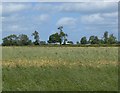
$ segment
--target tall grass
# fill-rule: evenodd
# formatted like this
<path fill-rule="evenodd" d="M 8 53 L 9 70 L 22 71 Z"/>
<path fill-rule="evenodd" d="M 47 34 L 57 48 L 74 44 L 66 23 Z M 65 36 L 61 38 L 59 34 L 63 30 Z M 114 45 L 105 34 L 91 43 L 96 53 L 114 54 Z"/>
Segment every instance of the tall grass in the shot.
<path fill-rule="evenodd" d="M 2 52 L 3 60 L 2 62 L 3 66 L 3 90 L 5 91 L 9 90 L 10 91 L 16 90 L 15 91 L 19 90 L 22 91 L 26 90 L 33 91 L 65 91 L 69 90 L 74 91 L 114 91 L 118 89 L 117 85 L 118 75 L 117 71 L 118 71 L 117 65 L 118 57 L 118 48 L 116 47 L 99 47 L 101 48 L 93 47 L 43 47 L 3 47 L 3 54 Z"/>

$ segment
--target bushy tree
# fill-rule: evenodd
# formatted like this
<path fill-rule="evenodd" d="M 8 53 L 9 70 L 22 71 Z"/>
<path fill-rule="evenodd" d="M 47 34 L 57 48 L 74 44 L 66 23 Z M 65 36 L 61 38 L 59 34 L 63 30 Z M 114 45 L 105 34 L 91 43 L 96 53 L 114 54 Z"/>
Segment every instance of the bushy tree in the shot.
<path fill-rule="evenodd" d="M 90 44 L 94 44 L 94 37 L 96 36 L 90 36 L 89 41 Z"/>
<path fill-rule="evenodd" d="M 40 45 L 46 45 L 46 41 L 40 41 Z"/>
<path fill-rule="evenodd" d="M 76 44 L 79 44 L 79 41 L 77 41 Z"/>
<path fill-rule="evenodd" d="M 60 44 L 64 43 L 62 44 L 66 44 L 67 38 L 68 35 L 64 33 L 62 29 L 63 29 L 63 26 L 61 26 L 58 28 L 60 31 L 60 33 L 56 33 L 49 36 L 48 44 L 49 43 L 55 43 L 59 42 Z"/>
<path fill-rule="evenodd" d="M 108 40 L 109 45 L 110 44 L 114 44 L 117 43 L 116 37 L 112 34 L 110 34 Z"/>
<path fill-rule="evenodd" d="M 95 36 L 94 41 L 95 44 L 99 44 L 99 40 L 97 36 Z"/>
<path fill-rule="evenodd" d="M 99 40 L 97 36 L 90 36 L 89 41 L 90 44 L 99 44 Z"/>
<path fill-rule="evenodd" d="M 18 39 L 17 35 L 13 34 L 11 35 L 10 35 L 2 39 L 3 41 L 2 45 L 4 46 L 8 46 L 19 45 L 17 44 L 18 42 L 17 43 Z"/>
<path fill-rule="evenodd" d="M 86 37 L 82 37 L 80 41 L 82 45 L 83 44 L 87 44 L 87 38 Z"/>
<path fill-rule="evenodd" d="M 74 44 L 73 41 L 67 41 L 68 44 Z"/>
<path fill-rule="evenodd" d="M 11 35 L 10 35 L 2 39 L 3 41 L 2 45 L 5 46 L 18 46 L 31 45 L 32 41 L 31 43 L 31 40 L 29 40 L 28 36 L 24 34 L 22 34 L 18 36 L 14 34 L 13 34 Z"/>
<path fill-rule="evenodd" d="M 49 36 L 48 44 L 49 43 L 54 43 L 61 42 L 61 39 L 58 33 L 56 33 Z"/>
<path fill-rule="evenodd" d="M 24 46 L 25 45 L 31 45 L 32 43 L 30 39 L 29 41 L 29 37 L 27 35 L 23 34 L 22 34 L 18 36 L 18 45 Z"/>
<path fill-rule="evenodd" d="M 104 44 L 104 40 L 103 39 L 99 39 L 99 44 Z"/>

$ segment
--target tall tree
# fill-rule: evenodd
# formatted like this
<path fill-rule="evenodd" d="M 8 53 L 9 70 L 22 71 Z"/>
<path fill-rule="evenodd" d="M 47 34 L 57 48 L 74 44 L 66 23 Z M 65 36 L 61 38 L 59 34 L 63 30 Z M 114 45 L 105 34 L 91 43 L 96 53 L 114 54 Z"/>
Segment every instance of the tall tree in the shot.
<path fill-rule="evenodd" d="M 60 36 L 60 45 L 63 41 L 63 44 L 66 44 L 67 39 L 68 35 L 63 32 L 63 26 L 61 26 L 57 28 L 60 30 L 59 38 Z"/>
<path fill-rule="evenodd" d="M 33 34 L 32 32 L 32 36 L 34 36 L 35 42 L 34 43 L 35 45 L 39 45 L 40 44 L 39 35 L 39 34 L 36 30 Z"/>
<path fill-rule="evenodd" d="M 86 37 L 82 37 L 80 41 L 82 45 L 83 44 L 87 44 L 87 40 Z"/>
<path fill-rule="evenodd" d="M 94 37 L 94 42 L 95 44 L 99 44 L 99 40 L 97 36 Z"/>
<path fill-rule="evenodd" d="M 110 44 L 114 44 L 117 43 L 116 37 L 112 34 L 110 34 L 108 40 L 109 45 Z"/>
<path fill-rule="evenodd" d="M 49 37 L 48 43 L 55 43 L 59 42 L 60 44 L 64 43 L 62 44 L 66 44 L 67 38 L 68 35 L 63 32 L 63 26 L 61 26 L 57 28 L 61 31 L 58 33 L 56 33 L 49 36 Z"/>
<path fill-rule="evenodd" d="M 89 41 L 90 44 L 94 44 L 94 37 L 96 36 L 90 36 Z"/>
<path fill-rule="evenodd" d="M 108 42 L 108 37 L 109 39 L 108 34 L 108 33 L 109 32 L 105 31 L 103 36 L 104 40 L 104 43 L 107 44 Z"/>

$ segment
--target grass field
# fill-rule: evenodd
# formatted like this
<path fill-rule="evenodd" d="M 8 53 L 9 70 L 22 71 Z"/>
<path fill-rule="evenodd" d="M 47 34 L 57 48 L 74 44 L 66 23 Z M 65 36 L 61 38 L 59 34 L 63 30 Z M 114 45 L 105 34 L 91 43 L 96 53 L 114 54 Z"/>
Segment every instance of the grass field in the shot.
<path fill-rule="evenodd" d="M 102 48 L 94 47 L 43 47 L 3 47 L 2 50 L 3 50 L 2 54 L 3 78 L 3 91 L 26 91 L 24 90 L 33 91 L 114 91 L 118 89 L 118 70 L 117 66 L 118 56 L 118 48 L 116 47 L 109 47 L 105 48 L 101 47 Z"/>

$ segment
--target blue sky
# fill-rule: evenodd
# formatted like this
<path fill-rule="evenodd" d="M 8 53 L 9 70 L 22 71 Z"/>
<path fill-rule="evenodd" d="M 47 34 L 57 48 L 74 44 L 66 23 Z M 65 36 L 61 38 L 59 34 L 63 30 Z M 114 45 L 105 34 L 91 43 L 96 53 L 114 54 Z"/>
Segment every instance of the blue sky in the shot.
<path fill-rule="evenodd" d="M 57 28 L 62 25 L 64 28 L 64 32 L 68 34 L 68 40 L 71 40 L 75 42 L 80 40 L 81 37 L 85 36 L 88 38 L 90 37 L 88 36 L 94 35 L 99 36 L 97 37 L 102 38 L 104 32 L 107 31 L 111 34 L 114 34 L 117 38 L 118 36 L 118 3 L 116 2 L 92 2 L 72 3 L 52 3 L 34 2 L 10 3 L 9 3 L 5 2 L 7 3 L 2 3 L 2 37 L 4 37 L 11 34 L 26 34 L 30 37 L 29 38 L 33 40 L 33 38 L 31 35 L 35 30 L 39 32 L 40 36 L 40 40 L 42 40 L 47 41 L 49 37 L 52 33 L 59 32 Z"/>

